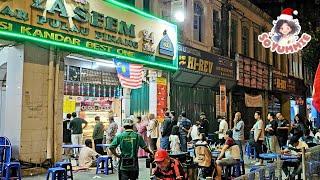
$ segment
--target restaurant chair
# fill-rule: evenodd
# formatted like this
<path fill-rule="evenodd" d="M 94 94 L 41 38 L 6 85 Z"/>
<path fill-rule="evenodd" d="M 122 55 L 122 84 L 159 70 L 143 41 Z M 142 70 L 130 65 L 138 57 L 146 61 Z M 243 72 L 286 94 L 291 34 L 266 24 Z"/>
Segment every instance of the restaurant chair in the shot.
<path fill-rule="evenodd" d="M 108 155 L 104 156 L 99 156 L 97 160 L 96 161 L 97 165 L 96 170 L 96 174 L 102 173 L 106 175 L 108 175 L 110 170 L 111 170 L 112 173 L 114 173 L 113 170 L 113 163 L 112 156 L 107 156 Z M 110 164 L 110 168 L 109 167 L 109 162 Z M 100 166 L 101 163 L 101 168 Z"/>
<path fill-rule="evenodd" d="M 51 180 L 57 180 L 55 179 L 62 180 L 67 180 L 67 173 L 65 169 L 60 167 L 57 167 L 53 168 L 49 168 L 48 171 L 47 175 L 46 180 L 49 180 L 51 174 Z"/>
<path fill-rule="evenodd" d="M 15 178 L 21 179 L 21 167 L 19 162 L 11 162 L 12 152 L 12 148 L 10 140 L 6 137 L 0 137 L 0 145 L 1 151 L 0 149 L 1 155 L 0 154 L 1 169 L 1 173 L 3 177 L 6 177 L 6 179 L 14 178 L 13 173 L 11 172 L 16 172 L 16 176 L 17 175 Z"/>
<path fill-rule="evenodd" d="M 10 163 L 5 163 L 4 166 L 3 175 L 4 175 L 6 180 L 12 179 L 14 179 L 12 178 L 21 180 L 21 167 L 19 162 L 8 162 Z M 12 172 L 14 171 L 16 172 L 16 176 L 13 176 Z"/>
<path fill-rule="evenodd" d="M 71 162 L 56 162 L 54 165 L 54 167 L 60 167 L 65 169 L 67 174 L 67 178 L 69 179 L 69 178 L 73 180 L 73 175 L 72 166 Z"/>

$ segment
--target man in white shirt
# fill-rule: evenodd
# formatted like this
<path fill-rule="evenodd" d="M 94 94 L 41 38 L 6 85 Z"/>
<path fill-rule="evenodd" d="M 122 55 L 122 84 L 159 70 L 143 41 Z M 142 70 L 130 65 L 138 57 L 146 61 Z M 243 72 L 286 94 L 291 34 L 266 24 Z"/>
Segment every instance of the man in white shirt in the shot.
<path fill-rule="evenodd" d="M 224 136 L 225 136 L 228 129 L 228 124 L 225 119 L 225 117 L 221 117 L 223 118 L 218 118 L 218 122 L 220 122 L 219 127 L 219 131 L 217 132 L 218 134 L 219 141 L 218 143 L 222 145 L 226 142 L 225 141 Z"/>
<path fill-rule="evenodd" d="M 91 139 L 86 139 L 85 142 L 86 147 L 81 148 L 79 155 L 79 165 L 81 169 L 87 169 L 91 167 L 95 161 L 96 158 L 100 156 L 97 152 L 92 149 L 92 143 Z"/>

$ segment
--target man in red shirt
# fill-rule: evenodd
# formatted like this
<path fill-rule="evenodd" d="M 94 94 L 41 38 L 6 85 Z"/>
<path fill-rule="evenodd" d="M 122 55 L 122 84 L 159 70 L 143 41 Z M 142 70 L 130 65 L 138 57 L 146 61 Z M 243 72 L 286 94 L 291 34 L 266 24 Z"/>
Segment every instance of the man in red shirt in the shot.
<path fill-rule="evenodd" d="M 157 166 L 156 167 L 153 171 L 153 173 L 154 177 L 158 180 L 187 180 L 187 175 L 184 171 L 183 168 L 178 160 L 174 159 L 169 157 L 168 153 L 166 150 L 160 149 L 155 153 L 154 160 Z"/>

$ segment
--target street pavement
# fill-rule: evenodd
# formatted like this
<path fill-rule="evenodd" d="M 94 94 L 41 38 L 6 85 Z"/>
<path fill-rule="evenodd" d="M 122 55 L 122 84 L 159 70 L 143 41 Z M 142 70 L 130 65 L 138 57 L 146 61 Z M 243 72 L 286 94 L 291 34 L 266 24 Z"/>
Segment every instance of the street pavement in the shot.
<path fill-rule="evenodd" d="M 83 172 L 78 172 L 74 173 L 74 180 L 87 180 L 91 179 L 102 180 L 117 180 L 118 178 L 118 172 L 114 170 L 114 174 L 104 175 L 105 174 L 100 174 L 96 175 L 95 172 L 95 168 L 92 168 L 88 171 Z M 139 180 L 145 180 L 150 179 L 150 169 L 147 169 L 146 166 L 146 160 L 144 157 L 143 159 L 139 159 Z M 46 179 L 46 175 L 44 174 L 42 175 L 35 176 L 29 177 L 25 177 L 22 179 L 27 180 L 44 180 Z"/>

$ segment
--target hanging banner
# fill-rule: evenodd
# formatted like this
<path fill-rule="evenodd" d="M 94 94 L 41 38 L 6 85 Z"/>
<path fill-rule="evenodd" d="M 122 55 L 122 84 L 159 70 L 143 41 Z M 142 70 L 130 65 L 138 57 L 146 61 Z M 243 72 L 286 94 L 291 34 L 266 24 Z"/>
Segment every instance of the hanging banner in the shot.
<path fill-rule="evenodd" d="M 225 116 L 227 112 L 227 103 L 226 92 L 226 88 L 225 84 L 220 84 L 220 114 L 221 116 Z"/>
<path fill-rule="evenodd" d="M 167 110 L 167 82 L 166 78 L 160 77 L 161 78 L 157 78 L 157 120 L 162 121 L 164 118 L 165 111 Z"/>
<path fill-rule="evenodd" d="M 76 100 L 72 99 L 69 99 L 69 97 L 65 97 L 64 99 L 63 106 L 63 112 L 66 113 L 72 113 L 76 111 Z"/>
<path fill-rule="evenodd" d="M 292 15 L 296 15 L 299 13 L 297 11 L 290 8 L 285 8 L 287 9 L 282 10 L 281 15 L 276 18 L 278 19 L 273 21 L 273 27 L 269 33 L 263 33 L 257 37 L 260 42 L 261 42 L 263 47 L 268 48 L 273 52 L 280 54 L 290 54 L 295 53 L 301 50 L 308 44 L 312 37 L 304 32 L 299 39 L 299 36 L 301 29 L 298 19 L 294 19 Z"/>
<path fill-rule="evenodd" d="M 262 95 L 252 96 L 248 94 L 245 93 L 245 103 L 246 107 L 263 107 L 263 102 Z"/>

